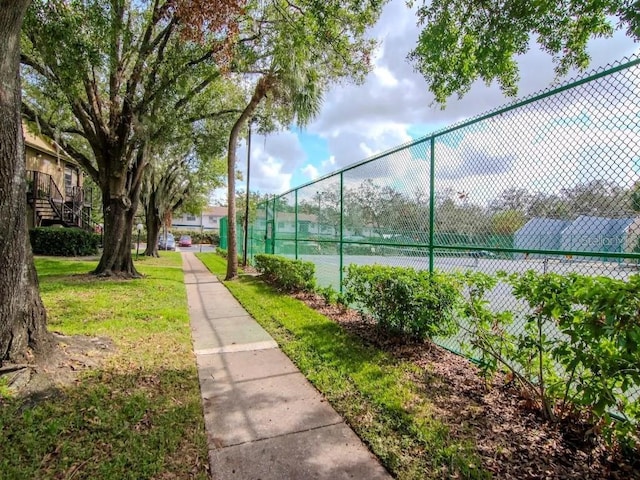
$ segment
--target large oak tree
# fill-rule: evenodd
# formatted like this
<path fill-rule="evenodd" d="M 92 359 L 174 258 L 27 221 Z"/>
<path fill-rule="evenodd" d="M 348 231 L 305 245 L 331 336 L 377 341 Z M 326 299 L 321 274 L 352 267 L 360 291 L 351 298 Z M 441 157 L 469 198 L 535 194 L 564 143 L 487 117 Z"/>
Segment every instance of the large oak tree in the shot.
<path fill-rule="evenodd" d="M 150 157 L 144 153 L 163 133 L 155 121 L 153 107 L 160 101 L 166 102 L 176 122 L 194 122 L 220 113 L 210 111 L 206 102 L 222 73 L 220 67 L 233 36 L 235 16 L 240 12 L 241 4 L 235 1 L 215 2 L 216 10 L 198 2 L 159 0 L 137 2 L 122 0 L 47 1 L 37 0 L 30 10 L 24 25 L 22 63 L 27 95 L 23 102 L 23 111 L 45 134 L 58 138 L 65 149 L 101 188 L 104 217 L 104 250 L 95 274 L 137 276 L 131 255 L 131 241 L 133 221 L 137 209 L 144 171 Z M 196 20 L 206 23 L 206 28 L 197 24 Z M 198 35 L 201 42 L 189 40 Z"/>

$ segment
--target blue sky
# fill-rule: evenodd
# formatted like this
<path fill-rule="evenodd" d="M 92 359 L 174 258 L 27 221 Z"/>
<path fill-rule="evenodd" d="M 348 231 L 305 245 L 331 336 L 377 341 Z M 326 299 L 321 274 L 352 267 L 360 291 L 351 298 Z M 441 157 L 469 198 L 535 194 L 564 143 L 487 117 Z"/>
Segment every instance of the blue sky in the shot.
<path fill-rule="evenodd" d="M 415 44 L 419 33 L 414 13 L 407 8 L 404 0 L 393 0 L 386 6 L 378 23 L 370 33 L 382 43 L 374 59 L 374 68 L 362 85 L 340 85 L 328 90 L 319 116 L 303 130 L 293 129 L 264 136 L 253 134 L 252 142 L 251 190 L 263 193 L 281 193 L 388 149 L 513 101 L 504 97 L 496 85 L 487 86 L 479 81 L 463 99 L 450 99 L 445 110 L 433 104 L 433 99 L 423 78 L 413 70 L 406 57 Z M 519 59 L 521 78 L 519 85 L 519 97 L 526 96 L 549 87 L 554 81 L 553 67 L 550 57 L 535 48 Z M 638 51 L 640 46 L 618 31 L 612 38 L 595 40 L 590 43 L 591 69 L 608 64 Z M 239 170 L 244 172 L 247 154 L 245 144 L 238 150 Z M 243 182 L 238 182 L 238 189 L 244 189 Z"/>

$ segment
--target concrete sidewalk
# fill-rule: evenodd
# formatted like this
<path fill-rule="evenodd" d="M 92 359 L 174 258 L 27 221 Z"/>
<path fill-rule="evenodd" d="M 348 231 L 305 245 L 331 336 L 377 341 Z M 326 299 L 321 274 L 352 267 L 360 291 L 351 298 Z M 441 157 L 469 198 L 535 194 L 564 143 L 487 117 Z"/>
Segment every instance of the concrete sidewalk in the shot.
<path fill-rule="evenodd" d="M 241 480 L 372 479 L 388 480 L 392 478 L 342 419 L 281 351 L 275 342 L 192 253 L 182 253 L 193 341 L 202 395 L 212 475 L 215 480 L 237 479 Z"/>

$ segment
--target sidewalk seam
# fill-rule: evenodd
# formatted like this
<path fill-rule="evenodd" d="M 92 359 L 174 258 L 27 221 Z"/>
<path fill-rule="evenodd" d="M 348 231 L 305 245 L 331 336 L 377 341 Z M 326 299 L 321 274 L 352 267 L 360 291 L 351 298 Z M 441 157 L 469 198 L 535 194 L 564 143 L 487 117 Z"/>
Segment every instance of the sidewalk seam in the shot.
<path fill-rule="evenodd" d="M 344 420 L 339 420 L 341 421 L 336 422 L 309 428 L 307 429 L 293 431 L 276 435 L 246 441 L 227 445 L 217 448 L 210 449 L 210 451 L 218 451 L 227 448 L 256 443 L 270 440 L 285 437 L 296 434 L 309 432 L 321 429 L 343 424 L 348 426 Z"/>

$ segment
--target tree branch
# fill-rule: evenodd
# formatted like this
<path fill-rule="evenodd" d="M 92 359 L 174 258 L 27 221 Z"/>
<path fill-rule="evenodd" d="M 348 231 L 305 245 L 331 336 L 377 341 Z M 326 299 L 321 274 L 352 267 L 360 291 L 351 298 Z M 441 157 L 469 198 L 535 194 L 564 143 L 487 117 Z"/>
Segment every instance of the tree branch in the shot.
<path fill-rule="evenodd" d="M 127 82 L 125 97 L 123 101 L 119 124 L 118 124 L 115 132 L 118 137 L 123 138 L 128 135 L 128 131 L 131 125 L 134 109 L 134 98 L 142 77 L 142 73 L 146 60 L 153 49 L 152 44 L 159 39 L 157 38 L 150 43 L 154 27 L 156 26 L 160 19 L 159 10 L 159 0 L 155 0 L 153 6 L 151 17 L 147 25 L 138 49 L 138 55 L 130 76 Z"/>
<path fill-rule="evenodd" d="M 174 107 L 176 110 L 181 108 L 216 79 L 220 77 L 220 72 L 217 71 L 205 79 L 188 92 L 184 97 L 177 101 Z"/>
<path fill-rule="evenodd" d="M 96 134 L 99 130 L 102 134 L 102 136 L 108 136 L 108 128 L 105 124 L 101 114 L 102 110 L 100 104 L 99 95 L 95 81 L 83 76 L 83 83 L 84 85 L 89 107 L 89 114 Z"/>
<path fill-rule="evenodd" d="M 151 69 L 148 80 L 145 85 L 145 91 L 144 98 L 136 111 L 141 111 L 142 107 L 149 104 L 151 101 L 151 97 L 155 96 L 155 92 L 151 95 L 152 87 L 156 82 L 158 71 L 161 64 L 164 59 L 164 53 L 175 24 L 175 17 L 171 19 L 169 24 L 160 35 L 163 35 L 163 39 L 159 46 L 155 61 Z"/>
<path fill-rule="evenodd" d="M 58 83 L 58 79 L 54 73 L 48 69 L 43 65 L 39 64 L 34 58 L 27 55 L 21 52 L 21 59 L 20 57 L 21 64 L 30 67 L 39 74 L 49 80 L 53 82 Z"/>
<path fill-rule="evenodd" d="M 215 51 L 212 50 L 198 58 L 188 62 L 174 75 L 163 82 L 155 89 L 153 93 L 146 98 L 147 105 L 155 100 L 158 95 L 165 91 L 167 87 L 176 83 L 178 79 L 187 72 L 190 68 L 200 64 L 212 58 Z M 142 114 L 144 105 L 140 105 L 137 110 Z"/>
<path fill-rule="evenodd" d="M 60 137 L 58 141 L 55 140 L 56 134 L 54 126 L 44 119 L 37 116 L 36 112 L 27 104 L 23 102 L 22 105 L 22 110 L 24 115 L 28 120 L 38 124 L 41 130 L 53 143 L 58 145 L 63 150 L 65 154 L 77 161 L 89 176 L 98 184 L 98 171 L 89 157 L 88 157 L 72 145 L 65 139 Z"/>

